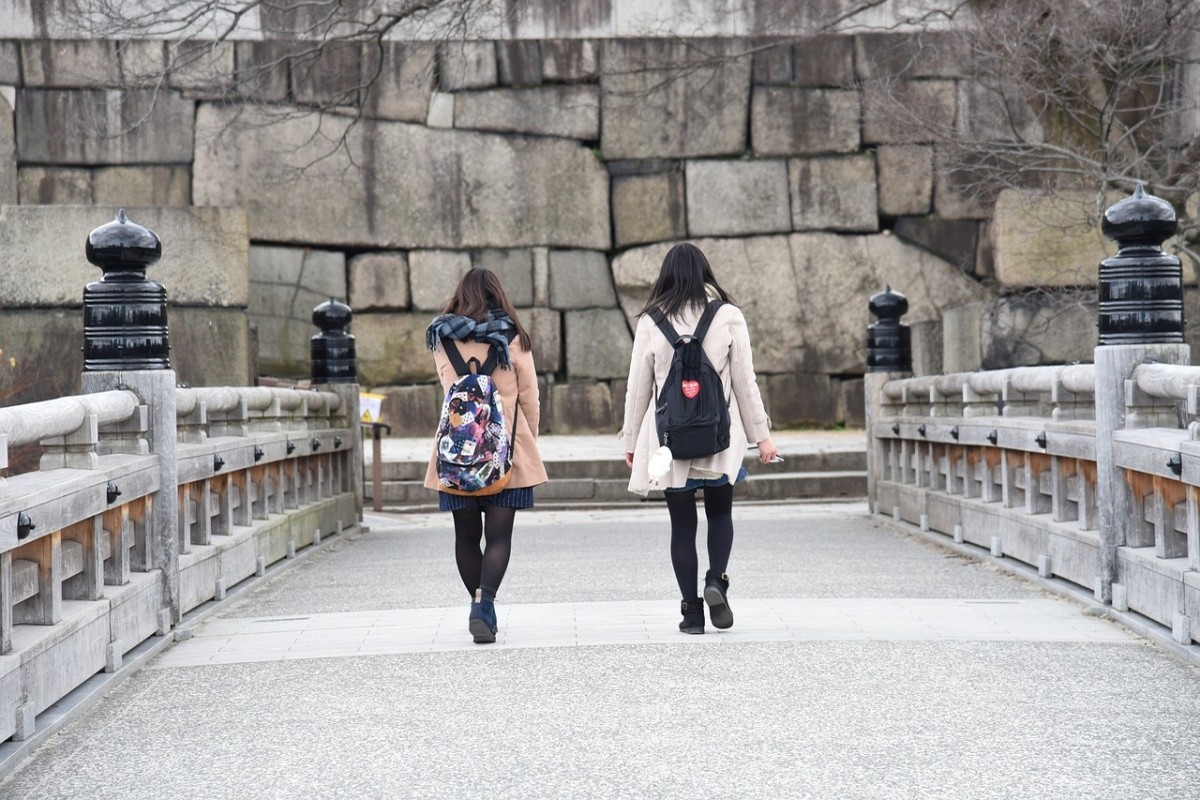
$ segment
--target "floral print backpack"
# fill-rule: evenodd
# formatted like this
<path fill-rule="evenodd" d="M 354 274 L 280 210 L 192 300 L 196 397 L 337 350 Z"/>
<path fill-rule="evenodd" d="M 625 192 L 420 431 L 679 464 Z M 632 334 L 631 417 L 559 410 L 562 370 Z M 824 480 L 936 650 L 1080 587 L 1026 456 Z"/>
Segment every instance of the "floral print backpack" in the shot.
<path fill-rule="evenodd" d="M 512 465 L 511 441 L 505 425 L 504 402 L 490 375 L 496 367 L 495 348 L 490 348 L 488 357 L 482 364 L 475 358 L 465 363 L 452 340 L 442 338 L 442 346 L 458 377 L 447 391 L 436 435 L 436 472 L 440 491 L 458 495 L 489 495 L 501 492 L 510 480 Z"/>

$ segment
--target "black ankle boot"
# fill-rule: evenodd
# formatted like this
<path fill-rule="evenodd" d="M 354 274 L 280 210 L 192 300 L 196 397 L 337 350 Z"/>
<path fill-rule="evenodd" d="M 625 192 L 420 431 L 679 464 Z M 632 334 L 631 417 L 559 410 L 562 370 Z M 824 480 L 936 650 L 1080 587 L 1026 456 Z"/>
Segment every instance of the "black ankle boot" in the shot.
<path fill-rule="evenodd" d="M 719 629 L 729 629 L 733 624 L 733 614 L 727 602 L 727 593 L 729 585 L 728 577 L 725 573 L 718 575 L 711 570 L 706 573 L 705 587 L 703 594 L 704 599 L 709 605 L 709 615 L 713 625 Z"/>
<path fill-rule="evenodd" d="M 690 634 L 704 634 L 704 604 L 702 600 L 681 600 L 681 611 L 683 618 L 679 626 L 680 631 Z"/>

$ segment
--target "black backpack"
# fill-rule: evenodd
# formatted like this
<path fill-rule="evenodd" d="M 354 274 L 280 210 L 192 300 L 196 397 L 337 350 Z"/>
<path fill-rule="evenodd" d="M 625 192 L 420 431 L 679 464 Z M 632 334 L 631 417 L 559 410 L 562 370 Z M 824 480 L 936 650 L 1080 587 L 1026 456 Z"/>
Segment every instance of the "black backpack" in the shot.
<path fill-rule="evenodd" d="M 693 334 L 681 337 L 658 308 L 650 311 L 651 318 L 674 347 L 674 355 L 665 381 L 658 394 L 656 405 L 656 425 L 660 444 L 669 448 L 675 459 L 690 459 L 713 455 L 727 449 L 730 443 L 730 418 L 721 378 L 702 349 L 703 340 L 718 310 L 726 301 L 713 300 L 706 307 Z"/>

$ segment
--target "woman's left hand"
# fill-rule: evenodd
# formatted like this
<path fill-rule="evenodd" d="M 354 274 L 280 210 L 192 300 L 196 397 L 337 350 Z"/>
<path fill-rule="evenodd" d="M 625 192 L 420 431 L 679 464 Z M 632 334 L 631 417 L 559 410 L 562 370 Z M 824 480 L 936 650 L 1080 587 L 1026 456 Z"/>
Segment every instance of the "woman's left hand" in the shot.
<path fill-rule="evenodd" d="M 634 454 L 630 452 L 625 452 L 625 462 L 628 468 L 632 469 L 634 458 Z"/>

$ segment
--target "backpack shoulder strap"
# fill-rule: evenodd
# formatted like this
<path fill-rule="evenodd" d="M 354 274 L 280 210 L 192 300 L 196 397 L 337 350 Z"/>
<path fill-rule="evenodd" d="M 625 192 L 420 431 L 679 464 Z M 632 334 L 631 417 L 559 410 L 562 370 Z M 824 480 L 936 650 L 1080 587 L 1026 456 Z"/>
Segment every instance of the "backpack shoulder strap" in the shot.
<path fill-rule="evenodd" d="M 708 303 L 697 325 L 692 337 L 695 341 L 702 342 L 708 331 L 718 310 L 725 304 L 724 300 L 717 299 Z"/>
<path fill-rule="evenodd" d="M 673 346 L 679 343 L 681 337 L 669 322 L 666 317 L 660 309 L 655 308 L 650 310 L 649 315 L 659 329 Z"/>
<path fill-rule="evenodd" d="M 441 342 L 448 359 L 458 375 L 463 376 L 471 373 L 471 369 L 467 361 L 464 361 L 453 340 L 444 337 Z M 498 359 L 495 347 L 490 345 L 488 357 L 481 365 L 476 358 L 471 359 L 476 365 L 476 374 L 491 375 L 498 363 Z"/>

